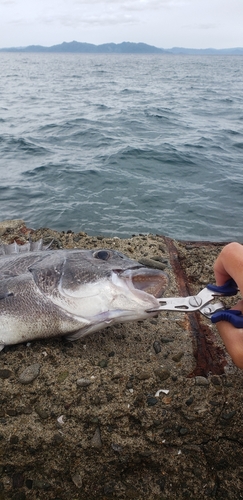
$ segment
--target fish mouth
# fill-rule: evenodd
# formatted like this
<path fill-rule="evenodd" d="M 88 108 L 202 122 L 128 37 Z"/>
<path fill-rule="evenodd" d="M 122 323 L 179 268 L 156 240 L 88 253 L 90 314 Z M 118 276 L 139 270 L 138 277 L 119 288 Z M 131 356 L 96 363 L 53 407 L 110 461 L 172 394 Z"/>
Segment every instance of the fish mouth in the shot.
<path fill-rule="evenodd" d="M 156 269 L 152 269 L 143 267 L 138 267 L 140 268 L 126 270 L 119 276 L 122 278 L 129 279 L 130 282 L 135 290 L 151 295 L 156 298 L 162 297 L 169 284 L 169 279 L 168 275 L 164 272 Z"/>

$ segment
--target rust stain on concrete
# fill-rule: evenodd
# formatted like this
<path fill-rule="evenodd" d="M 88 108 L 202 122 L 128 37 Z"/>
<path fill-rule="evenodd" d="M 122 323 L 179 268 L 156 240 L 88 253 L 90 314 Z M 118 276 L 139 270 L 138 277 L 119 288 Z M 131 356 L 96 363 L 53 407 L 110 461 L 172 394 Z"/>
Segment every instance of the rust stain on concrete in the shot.
<path fill-rule="evenodd" d="M 188 328 L 191 334 L 193 343 L 193 352 L 196 363 L 196 366 L 192 373 L 188 373 L 188 377 L 203 376 L 207 377 L 210 374 L 215 374 L 220 375 L 224 373 L 224 368 L 227 363 L 225 353 L 223 349 L 215 344 L 216 338 L 210 327 L 200 312 L 187 313 L 188 321 Z M 170 258 L 170 263 L 177 283 L 179 296 L 184 296 L 193 295 L 194 293 L 190 284 L 187 276 L 181 265 L 179 253 L 173 239 L 166 237 L 162 237 L 167 248 Z M 208 242 L 179 242 L 183 245 L 204 246 L 216 245 L 216 243 Z M 218 242 L 216 246 L 220 245 Z"/>

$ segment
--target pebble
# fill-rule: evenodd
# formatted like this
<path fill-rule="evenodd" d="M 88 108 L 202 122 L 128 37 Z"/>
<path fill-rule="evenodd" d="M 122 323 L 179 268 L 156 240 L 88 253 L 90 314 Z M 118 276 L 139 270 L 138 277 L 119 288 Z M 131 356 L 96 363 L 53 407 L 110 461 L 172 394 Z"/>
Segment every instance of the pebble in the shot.
<path fill-rule="evenodd" d="M 51 486 L 48 482 L 44 480 L 34 479 L 32 485 L 33 489 L 49 490 Z"/>
<path fill-rule="evenodd" d="M 211 406 L 215 407 L 219 407 L 223 404 L 221 402 L 213 400 L 210 400 L 209 402 Z"/>
<path fill-rule="evenodd" d="M 211 380 L 212 384 L 216 386 L 220 386 L 221 384 L 221 380 L 219 376 L 213 375 L 211 378 Z"/>
<path fill-rule="evenodd" d="M 154 261 L 157 261 L 162 263 L 166 265 L 167 266 L 169 266 L 170 263 L 168 259 L 160 256 L 161 255 L 154 255 L 153 258 Z"/>
<path fill-rule="evenodd" d="M 76 487 L 80 489 L 80 487 L 81 489 L 83 484 L 81 475 L 78 473 L 76 473 L 71 476 L 72 480 Z"/>
<path fill-rule="evenodd" d="M 1 379 L 5 379 L 9 378 L 12 374 L 12 372 L 10 370 L 6 369 L 0 369 L 0 377 Z"/>
<path fill-rule="evenodd" d="M 188 433 L 188 429 L 186 428 L 181 427 L 179 431 L 179 434 L 182 435 L 186 435 Z"/>
<path fill-rule="evenodd" d="M 137 376 L 139 380 L 146 380 L 150 378 L 150 373 L 147 371 L 141 371 Z"/>
<path fill-rule="evenodd" d="M 32 412 L 33 411 L 31 406 L 30 405 L 26 405 L 24 408 L 23 406 L 22 413 L 26 415 L 30 415 Z"/>
<path fill-rule="evenodd" d="M 68 371 L 64 371 L 64 372 L 59 373 L 57 380 L 60 383 L 64 382 L 68 376 L 69 374 L 69 372 Z"/>
<path fill-rule="evenodd" d="M 130 380 L 129 380 L 126 385 L 126 388 L 130 390 L 131 389 L 133 389 L 133 382 Z"/>
<path fill-rule="evenodd" d="M 180 351 L 182 352 L 179 352 L 176 354 L 172 356 L 172 360 L 176 362 L 179 362 L 182 358 L 184 356 L 184 352 Z"/>
<path fill-rule="evenodd" d="M 126 337 L 122 334 L 117 333 L 116 335 L 116 339 L 118 340 L 122 340 Z"/>
<path fill-rule="evenodd" d="M 126 489 L 126 499 L 133 500 L 137 500 L 139 498 L 139 494 L 137 490 L 135 488 L 131 487 Z"/>
<path fill-rule="evenodd" d="M 143 404 L 144 398 L 144 394 L 142 393 L 138 393 L 136 398 L 133 403 L 135 407 L 142 406 Z"/>
<path fill-rule="evenodd" d="M 139 452 L 140 457 L 145 458 L 151 457 L 150 456 L 154 453 L 151 451 L 152 450 L 146 449 L 143 451 Z"/>
<path fill-rule="evenodd" d="M 102 446 L 101 436 L 99 427 L 97 427 L 94 434 L 92 439 L 91 440 L 91 445 L 93 448 L 100 449 Z"/>
<path fill-rule="evenodd" d="M 192 395 L 190 398 L 186 400 L 186 405 L 189 406 L 193 403 L 194 399 L 194 398 Z"/>
<path fill-rule="evenodd" d="M 12 417 L 17 415 L 17 413 L 15 409 L 7 409 L 6 411 L 7 415 L 12 416 Z"/>
<path fill-rule="evenodd" d="M 195 379 L 195 384 L 201 386 L 208 386 L 209 384 L 209 383 L 208 379 L 202 376 L 196 376 Z"/>
<path fill-rule="evenodd" d="M 159 354 L 157 353 L 161 352 L 161 345 L 159 341 L 156 341 L 153 343 L 153 347 L 156 354 Z"/>
<path fill-rule="evenodd" d="M 170 373 L 169 370 L 161 368 L 158 368 L 154 370 L 155 375 L 161 380 L 165 380 L 169 378 L 170 377 Z"/>
<path fill-rule="evenodd" d="M 170 405 L 172 401 L 172 397 L 165 396 L 164 398 L 163 396 L 162 402 L 165 404 Z"/>
<path fill-rule="evenodd" d="M 163 270 L 167 267 L 167 264 L 151 259 L 144 257 L 140 259 L 139 258 L 139 263 L 140 263 L 145 266 L 152 268 Z"/>
<path fill-rule="evenodd" d="M 19 382 L 22 384 L 28 384 L 32 382 L 36 379 L 39 374 L 40 370 L 40 364 L 36 363 L 34 364 L 29 366 L 20 374 L 19 378 Z"/>
<path fill-rule="evenodd" d="M 107 359 L 103 359 L 99 362 L 99 366 L 102 368 L 106 368 L 108 364 L 108 360 Z"/>
<path fill-rule="evenodd" d="M 77 235 L 73 237 L 73 241 L 77 243 L 78 241 L 79 243 L 79 241 L 82 237 L 78 235 Z"/>
<path fill-rule="evenodd" d="M 19 437 L 16 435 L 12 435 L 10 438 L 10 444 L 15 445 L 19 443 Z"/>
<path fill-rule="evenodd" d="M 165 253 L 167 248 L 165 245 L 159 244 L 158 249 L 159 247 L 159 250 L 163 253 Z"/>
<path fill-rule="evenodd" d="M 33 487 L 33 480 L 27 478 L 25 482 L 25 486 L 29 489 L 32 489 Z"/>
<path fill-rule="evenodd" d="M 93 404 L 97 406 L 101 405 L 101 397 L 100 399 L 99 395 L 97 395 L 94 397 Z"/>
<path fill-rule="evenodd" d="M 234 417 L 234 416 L 236 413 L 236 412 L 234 409 L 233 411 L 226 413 L 222 413 L 221 417 L 225 420 L 229 420 Z"/>
<path fill-rule="evenodd" d="M 61 434 L 57 433 L 53 435 L 52 441 L 53 445 L 59 445 L 63 442 L 64 438 Z"/>
<path fill-rule="evenodd" d="M 38 414 L 41 419 L 47 419 L 49 415 L 47 411 L 40 406 L 38 404 L 35 408 L 36 413 Z"/>
<path fill-rule="evenodd" d="M 83 378 L 81 378 L 77 380 L 77 385 L 80 387 L 87 387 L 93 383 L 91 380 Z"/>
<path fill-rule="evenodd" d="M 158 403 L 158 399 L 152 396 L 148 396 L 147 398 L 147 402 L 148 406 L 153 406 Z"/>
<path fill-rule="evenodd" d="M 99 421 L 98 417 L 91 417 L 90 419 L 90 423 L 94 424 L 98 424 L 99 422 Z"/>
<path fill-rule="evenodd" d="M 112 443 L 111 446 L 114 451 L 120 453 L 122 452 L 122 446 L 119 445 L 115 443 Z"/>

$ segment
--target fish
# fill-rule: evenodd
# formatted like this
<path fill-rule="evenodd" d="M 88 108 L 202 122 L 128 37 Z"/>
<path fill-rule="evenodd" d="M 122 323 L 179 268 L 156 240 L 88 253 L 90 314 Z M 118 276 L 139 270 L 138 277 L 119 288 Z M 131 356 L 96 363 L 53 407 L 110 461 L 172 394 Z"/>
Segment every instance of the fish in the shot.
<path fill-rule="evenodd" d="M 72 341 L 77 340 L 91 333 L 99 331 L 110 325 L 154 317 L 157 313 L 148 311 L 160 306 L 158 299 L 162 296 L 169 283 L 168 275 L 163 271 L 146 267 L 116 250 L 103 248 L 97 249 L 63 249 L 53 250 L 43 245 L 43 240 L 22 245 L 15 243 L 8 245 L 0 244 L 0 351 L 5 346 L 29 342 L 34 340 L 63 336 Z"/>

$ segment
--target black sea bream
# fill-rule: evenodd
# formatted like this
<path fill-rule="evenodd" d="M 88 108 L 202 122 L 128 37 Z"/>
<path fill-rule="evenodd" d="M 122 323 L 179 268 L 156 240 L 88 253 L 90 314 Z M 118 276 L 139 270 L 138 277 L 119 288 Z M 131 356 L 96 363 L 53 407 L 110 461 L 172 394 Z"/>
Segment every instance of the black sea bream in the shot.
<path fill-rule="evenodd" d="M 159 270 L 147 268 L 117 251 L 106 249 L 84 250 L 56 250 L 42 249 L 42 241 L 21 246 L 15 245 L 0 245 L 0 349 L 7 345 L 20 343 L 36 339 L 65 335 L 69 340 L 76 340 L 92 332 L 100 330 L 112 324 L 117 323 L 145 319 L 156 314 L 147 311 L 160 305 L 157 298 L 161 297 L 168 284 L 168 278 L 166 274 Z"/>

